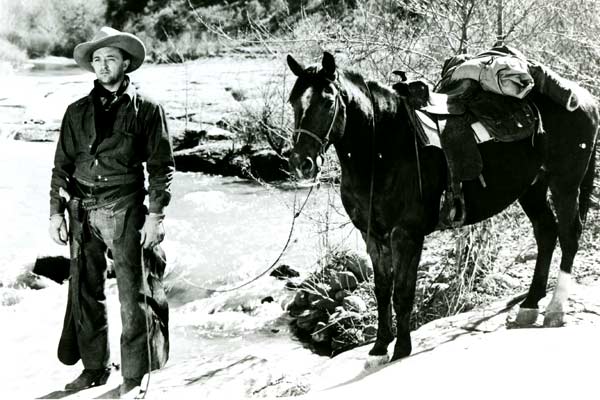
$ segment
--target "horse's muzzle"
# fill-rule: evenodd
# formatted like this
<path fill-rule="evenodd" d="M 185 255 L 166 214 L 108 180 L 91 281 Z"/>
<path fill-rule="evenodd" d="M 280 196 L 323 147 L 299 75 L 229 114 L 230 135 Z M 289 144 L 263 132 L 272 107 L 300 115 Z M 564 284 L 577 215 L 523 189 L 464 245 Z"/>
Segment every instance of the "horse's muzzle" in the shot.
<path fill-rule="evenodd" d="M 297 153 L 292 153 L 289 159 L 290 170 L 294 173 L 297 178 L 302 179 L 307 179 L 314 178 L 317 172 L 317 169 L 315 163 L 311 158 L 307 156 L 303 157 Z"/>

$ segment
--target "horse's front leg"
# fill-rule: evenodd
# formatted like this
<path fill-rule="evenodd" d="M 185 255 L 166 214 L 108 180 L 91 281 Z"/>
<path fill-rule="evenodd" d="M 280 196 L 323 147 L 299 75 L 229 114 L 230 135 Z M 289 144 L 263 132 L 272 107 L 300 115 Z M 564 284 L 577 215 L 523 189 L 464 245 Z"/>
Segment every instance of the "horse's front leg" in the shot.
<path fill-rule="evenodd" d="M 367 245 L 367 250 L 371 258 L 374 270 L 375 294 L 377 302 L 378 314 L 378 325 L 376 341 L 369 353 L 370 356 L 387 356 L 387 346 L 393 341 L 391 303 L 392 289 L 392 275 L 391 252 L 389 247 L 381 244 L 371 237 Z M 386 357 L 384 362 L 388 362 Z"/>
<path fill-rule="evenodd" d="M 424 238 L 422 234 L 411 232 L 401 227 L 396 227 L 392 232 L 391 238 L 392 264 L 394 273 L 393 282 L 393 303 L 396 316 L 397 338 L 391 362 L 410 355 L 412 349 L 410 333 L 410 317 L 414 301 L 417 271 L 421 255 Z"/>

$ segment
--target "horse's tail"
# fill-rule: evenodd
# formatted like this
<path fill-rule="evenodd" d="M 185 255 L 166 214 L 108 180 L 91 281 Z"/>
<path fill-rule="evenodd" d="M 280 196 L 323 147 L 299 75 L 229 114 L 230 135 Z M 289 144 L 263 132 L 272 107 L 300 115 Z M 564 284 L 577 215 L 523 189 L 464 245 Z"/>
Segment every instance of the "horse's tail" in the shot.
<path fill-rule="evenodd" d="M 591 205 L 595 202 L 598 206 L 598 197 L 593 195 L 594 187 L 600 186 L 600 182 L 598 180 L 596 168 L 598 161 L 599 154 L 598 153 L 598 141 L 600 138 L 596 135 L 596 141 L 593 147 L 589 163 L 580 187 L 579 202 L 579 210 L 580 218 L 583 223 L 586 219 L 587 213 Z M 597 127 L 598 131 L 600 131 L 600 127 Z"/>

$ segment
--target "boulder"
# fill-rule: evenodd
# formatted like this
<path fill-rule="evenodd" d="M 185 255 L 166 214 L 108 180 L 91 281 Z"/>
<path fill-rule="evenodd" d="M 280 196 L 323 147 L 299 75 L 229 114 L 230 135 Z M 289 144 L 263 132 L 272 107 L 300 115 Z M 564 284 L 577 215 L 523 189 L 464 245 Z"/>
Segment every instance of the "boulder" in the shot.
<path fill-rule="evenodd" d="M 284 264 L 282 264 L 273 270 L 270 274 L 270 276 L 272 276 L 278 279 L 282 279 L 282 280 L 287 278 L 298 277 L 300 276 L 299 272 L 295 270 L 288 265 Z"/>
<path fill-rule="evenodd" d="M 348 271 L 342 271 L 336 273 L 336 278 L 340 285 L 340 288 L 352 291 L 357 288 L 358 284 L 358 280 L 352 272 Z"/>
<path fill-rule="evenodd" d="M 58 283 L 62 283 L 70 276 L 70 261 L 68 258 L 61 256 L 48 256 L 44 257 L 38 257 L 35 262 L 32 272 L 37 275 L 46 277 Z"/>
<path fill-rule="evenodd" d="M 274 298 L 271 296 L 266 296 L 265 298 L 261 299 L 261 304 L 274 302 Z"/>
<path fill-rule="evenodd" d="M 303 307 L 305 308 L 309 306 L 309 304 L 306 292 L 302 290 L 298 290 L 294 298 L 293 303 L 292 301 L 293 306 L 302 308 Z"/>
<path fill-rule="evenodd" d="M 313 285 L 309 288 L 305 289 L 308 294 L 308 302 L 312 304 L 313 303 L 324 298 L 328 297 L 328 293 L 331 287 L 325 283 L 321 282 Z"/>
<path fill-rule="evenodd" d="M 324 297 L 320 299 L 311 304 L 311 308 L 314 308 L 319 310 L 326 311 L 330 313 L 333 312 L 338 305 L 335 300 L 334 300 L 329 297 Z"/>
<path fill-rule="evenodd" d="M 349 311 L 354 311 L 359 313 L 363 313 L 367 311 L 367 306 L 363 299 L 358 296 L 354 295 L 350 295 L 343 299 L 342 304 L 345 309 Z"/>
<path fill-rule="evenodd" d="M 60 124 L 50 124 L 40 123 L 36 121 L 29 123 L 26 121 L 21 125 L 17 125 L 10 134 L 14 140 L 18 140 L 32 142 L 51 142 L 57 140 L 60 132 Z"/>
<path fill-rule="evenodd" d="M 351 292 L 347 290 L 342 290 L 344 289 L 336 291 L 333 297 L 336 301 L 341 303 L 346 297 L 351 295 Z"/>
<path fill-rule="evenodd" d="M 350 251 L 345 254 L 345 265 L 346 269 L 352 272 L 356 277 L 359 282 L 363 282 L 368 280 L 373 274 L 373 269 L 372 265 L 371 260 L 367 253 L 354 251 Z"/>
<path fill-rule="evenodd" d="M 363 334 L 365 338 L 365 340 L 369 341 L 370 340 L 376 338 L 377 334 L 377 326 L 373 324 L 372 324 L 365 326 L 363 329 Z"/>
<path fill-rule="evenodd" d="M 317 324 L 319 322 L 323 322 L 327 320 L 327 314 L 320 310 L 306 310 L 300 314 L 297 318 L 296 323 L 299 328 L 303 330 L 312 332 Z"/>
<path fill-rule="evenodd" d="M 288 161 L 286 158 L 282 157 L 273 150 L 269 149 L 261 149 L 253 152 L 250 156 L 250 172 L 251 176 L 258 177 L 267 181 L 271 181 L 287 179 L 289 177 L 288 170 Z"/>
<path fill-rule="evenodd" d="M 311 339 L 315 342 L 320 343 L 328 341 L 330 337 L 329 330 L 324 322 L 318 322 L 315 327 L 314 331 L 311 335 Z"/>
<path fill-rule="evenodd" d="M 335 295 L 335 293 L 336 293 L 343 289 L 342 288 L 340 281 L 337 277 L 338 276 L 334 274 L 329 277 L 329 284 L 331 288 L 332 294 Z"/>

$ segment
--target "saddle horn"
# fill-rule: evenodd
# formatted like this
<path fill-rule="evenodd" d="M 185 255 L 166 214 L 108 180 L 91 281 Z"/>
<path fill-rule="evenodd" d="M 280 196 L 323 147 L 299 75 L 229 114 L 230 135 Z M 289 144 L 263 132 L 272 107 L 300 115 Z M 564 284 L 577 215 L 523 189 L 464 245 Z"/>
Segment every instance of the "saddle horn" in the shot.
<path fill-rule="evenodd" d="M 392 73 L 397 76 L 399 76 L 402 82 L 406 82 L 407 80 L 407 76 L 405 71 L 399 70 L 394 70 Z"/>

